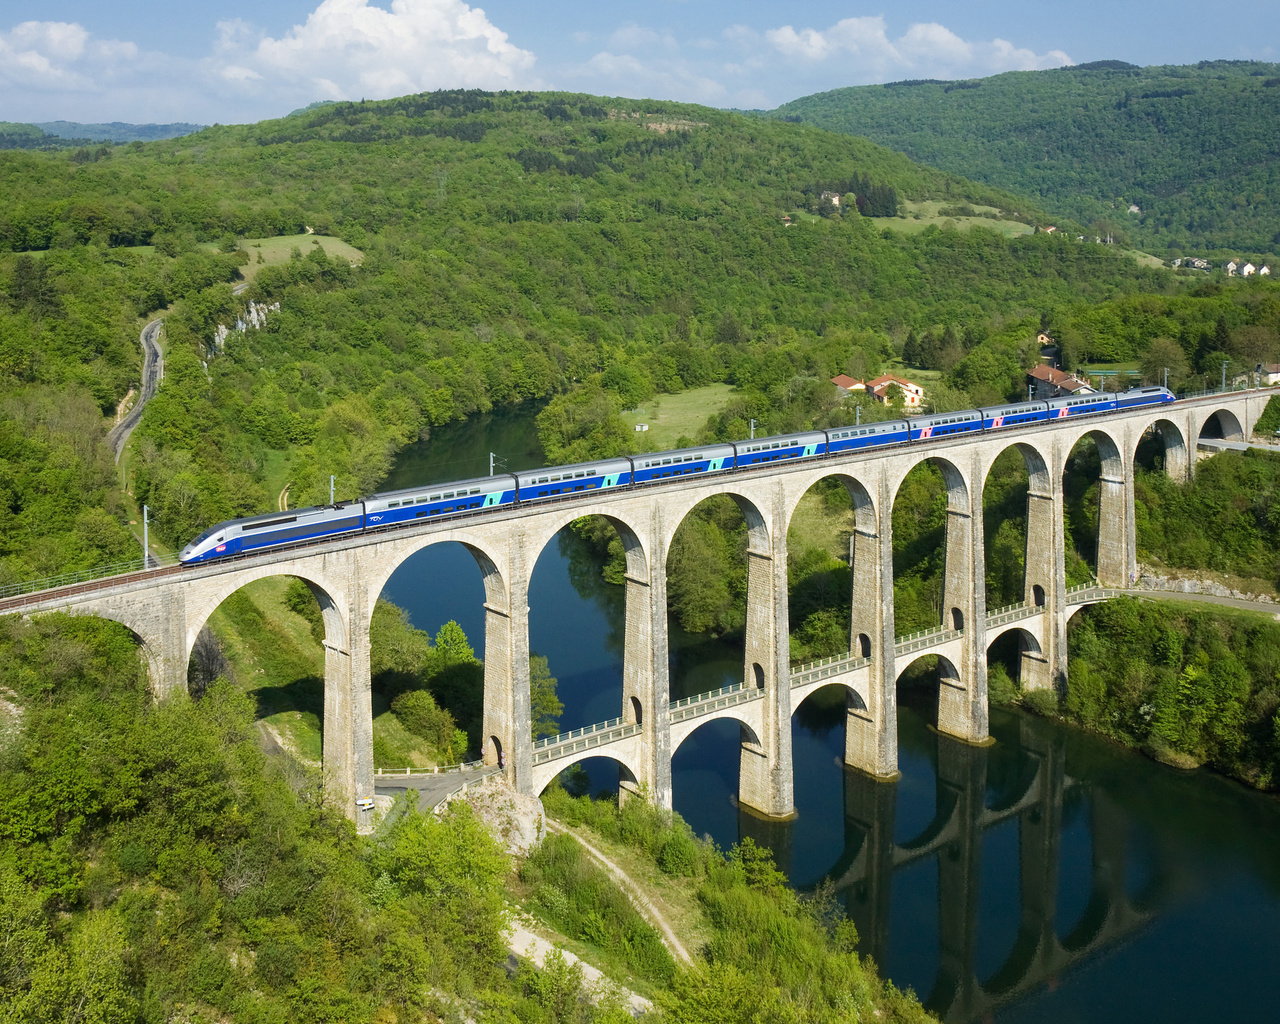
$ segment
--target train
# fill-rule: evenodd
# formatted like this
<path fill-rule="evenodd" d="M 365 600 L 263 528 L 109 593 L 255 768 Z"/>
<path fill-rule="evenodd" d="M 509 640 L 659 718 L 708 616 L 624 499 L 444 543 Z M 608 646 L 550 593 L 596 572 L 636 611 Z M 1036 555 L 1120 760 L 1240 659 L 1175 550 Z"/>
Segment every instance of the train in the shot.
<path fill-rule="evenodd" d="M 794 433 L 526 471 L 380 493 L 367 498 L 260 515 L 220 523 L 204 531 L 181 550 L 180 563 L 192 564 L 339 535 L 387 529 L 441 518 L 539 502 L 593 490 L 642 487 L 675 478 L 750 469 L 782 461 L 802 460 L 915 442 L 929 442 L 961 434 L 996 432 L 1051 420 L 1112 412 L 1176 401 L 1172 393 L 1163 387 L 1140 387 L 1121 393 L 1092 393 L 951 412 L 913 416 L 905 419 Z"/>

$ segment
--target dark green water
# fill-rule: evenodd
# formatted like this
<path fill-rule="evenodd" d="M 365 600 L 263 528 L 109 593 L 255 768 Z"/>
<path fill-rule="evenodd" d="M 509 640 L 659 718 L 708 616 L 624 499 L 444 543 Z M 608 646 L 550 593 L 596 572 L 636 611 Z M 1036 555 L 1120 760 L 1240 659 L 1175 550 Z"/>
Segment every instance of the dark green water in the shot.
<path fill-rule="evenodd" d="M 898 986 L 911 987 L 946 1021 L 1055 1022 L 1088 1024 L 1276 1020 L 1280 996 L 1280 802 L 1203 771 L 1182 774 L 1091 736 L 1012 712 L 992 712 L 993 746 L 975 749 L 938 735 L 927 725 L 930 694 L 908 694 L 899 710 L 900 780 L 886 784 L 843 769 L 843 701 L 822 690 L 795 711 L 792 724 L 797 820 L 768 824 L 736 810 L 739 731 L 735 722 L 713 722 L 694 733 L 673 755 L 674 806 L 696 829 L 727 847 L 746 834 L 769 845 L 801 891 L 828 879 L 859 930 L 863 949 Z M 565 706 L 562 729 L 591 724 L 620 714 L 623 610 L 621 589 L 604 585 L 589 552 L 566 532 L 539 556 L 529 589 L 531 648 L 547 656 Z M 384 594 L 407 609 L 416 626 L 434 631 L 450 617 L 460 622 L 481 654 L 483 622 L 481 575 L 460 545 L 445 544 L 422 551 L 393 576 Z M 483 474 L 490 448 L 508 456 L 513 469 L 540 464 L 541 454 L 523 445 L 525 462 L 516 463 L 516 434 L 532 437 L 530 414 L 518 413 L 445 430 L 398 466 L 395 485 Z M 672 698 L 716 688 L 742 677 L 742 647 L 685 635 L 671 625 Z M 586 762 L 595 788 L 617 786 L 611 761 Z"/>

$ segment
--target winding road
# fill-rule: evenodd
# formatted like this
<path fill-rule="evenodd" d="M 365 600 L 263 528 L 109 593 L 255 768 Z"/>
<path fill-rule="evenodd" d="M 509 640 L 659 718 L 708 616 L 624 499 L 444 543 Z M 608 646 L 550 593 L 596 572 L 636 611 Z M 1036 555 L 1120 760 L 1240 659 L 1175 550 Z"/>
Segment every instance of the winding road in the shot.
<path fill-rule="evenodd" d="M 164 318 L 157 318 L 146 325 L 141 332 L 140 341 L 144 354 L 140 392 L 134 406 L 108 434 L 106 439 L 112 448 L 115 460 L 118 464 L 132 431 L 140 421 L 145 405 L 155 394 L 159 382 L 163 377 L 163 355 L 157 340 Z"/>

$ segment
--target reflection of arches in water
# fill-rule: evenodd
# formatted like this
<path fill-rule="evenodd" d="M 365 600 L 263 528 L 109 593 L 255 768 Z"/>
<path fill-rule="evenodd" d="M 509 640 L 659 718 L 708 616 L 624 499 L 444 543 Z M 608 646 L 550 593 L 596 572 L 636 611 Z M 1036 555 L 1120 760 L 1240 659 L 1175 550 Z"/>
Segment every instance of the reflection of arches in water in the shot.
<path fill-rule="evenodd" d="M 1065 946 L 1064 936 L 1074 935 L 1088 921 L 1091 899 L 1095 890 L 1094 865 L 1094 832 L 1091 804 L 1083 790 L 1076 788 L 1064 793 L 1059 846 L 1059 866 L 1055 907 L 1055 929 L 1060 942 Z"/>
<path fill-rule="evenodd" d="M 991 980 L 1004 972 L 1016 949 L 1023 920 L 1021 901 L 1008 898 L 1011 889 L 1016 892 L 1021 890 L 1020 823 L 1015 816 L 988 828 L 981 833 L 978 872 L 977 914 L 973 973 L 984 988 Z"/>

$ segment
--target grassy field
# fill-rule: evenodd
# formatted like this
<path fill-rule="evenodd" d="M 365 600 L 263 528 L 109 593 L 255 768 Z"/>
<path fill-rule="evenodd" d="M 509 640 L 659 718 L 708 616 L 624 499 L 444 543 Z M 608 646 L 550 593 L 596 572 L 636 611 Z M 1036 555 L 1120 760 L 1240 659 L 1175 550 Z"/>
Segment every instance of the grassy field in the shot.
<path fill-rule="evenodd" d="M 1034 227 L 1021 222 L 1002 218 L 999 209 L 969 204 L 978 216 L 971 217 L 942 216 L 938 213 L 942 207 L 960 205 L 954 202 L 930 201 L 913 202 L 900 201 L 900 208 L 905 215 L 894 218 L 874 218 L 875 224 L 906 233 L 919 233 L 931 225 L 944 226 L 950 225 L 959 230 L 965 230 L 977 226 L 996 231 L 1007 237 L 1013 237 L 1032 233 Z"/>
<path fill-rule="evenodd" d="M 256 699 L 259 720 L 286 750 L 305 763 L 318 766 L 321 762 L 324 689 L 324 650 L 311 634 L 310 622 L 286 606 L 284 597 L 291 578 L 282 576 L 260 580 L 245 586 L 223 602 L 210 618 L 210 625 L 229 664 L 233 684 Z M 433 766 L 434 762 L 424 742 L 407 732 L 391 711 L 386 701 L 376 689 L 373 694 L 375 767 Z"/>
<path fill-rule="evenodd" d="M 787 544 L 789 551 L 800 552 L 812 548 L 819 548 L 828 552 L 831 556 L 847 562 L 849 558 L 849 545 L 855 525 L 852 507 L 837 512 L 828 508 L 821 494 L 811 489 L 800 500 L 792 517 L 788 530 Z"/>
<path fill-rule="evenodd" d="M 289 260 L 293 249 L 298 248 L 305 256 L 313 246 L 320 246 L 331 259 L 344 259 L 353 265 L 358 265 L 364 258 L 364 253 L 336 237 L 314 234 L 296 235 L 242 240 L 240 245 L 250 256 L 250 263 L 241 269 L 246 281 L 252 281 L 260 267 L 284 263 Z"/>
<path fill-rule="evenodd" d="M 709 417 L 724 407 L 730 399 L 732 388 L 724 384 L 714 384 L 672 395 L 659 395 L 645 403 L 641 408 L 624 412 L 622 419 L 631 427 L 641 424 L 648 424 L 649 429 L 637 439 L 638 450 L 658 451 L 676 448 L 681 437 L 693 439 L 704 425 Z"/>

